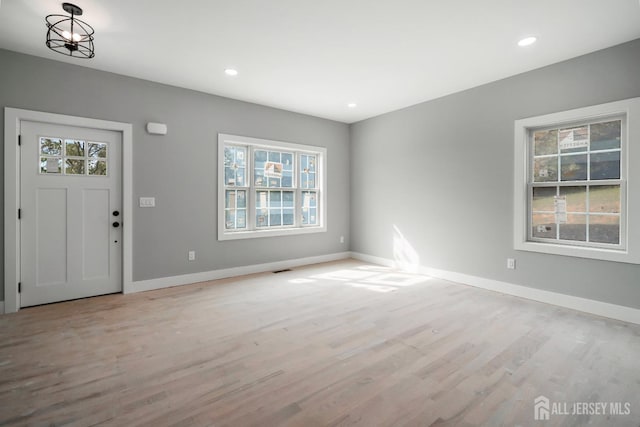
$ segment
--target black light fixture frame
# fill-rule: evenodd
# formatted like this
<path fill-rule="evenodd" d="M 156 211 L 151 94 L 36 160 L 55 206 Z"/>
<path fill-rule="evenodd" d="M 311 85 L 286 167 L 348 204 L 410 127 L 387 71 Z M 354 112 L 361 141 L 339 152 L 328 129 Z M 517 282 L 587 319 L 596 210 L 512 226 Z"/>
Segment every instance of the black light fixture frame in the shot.
<path fill-rule="evenodd" d="M 62 8 L 71 16 L 54 14 L 48 15 L 45 19 L 48 28 L 46 42 L 46 46 L 52 50 L 67 56 L 89 59 L 95 57 L 94 36 L 93 38 L 94 30 L 90 25 L 75 17 L 83 15 L 83 10 L 79 7 L 70 3 L 63 3 Z M 69 22 L 69 30 L 63 28 L 62 25 Z M 73 39 L 76 34 L 80 37 L 77 39 Z M 68 32 L 69 36 L 65 36 L 64 32 Z"/>

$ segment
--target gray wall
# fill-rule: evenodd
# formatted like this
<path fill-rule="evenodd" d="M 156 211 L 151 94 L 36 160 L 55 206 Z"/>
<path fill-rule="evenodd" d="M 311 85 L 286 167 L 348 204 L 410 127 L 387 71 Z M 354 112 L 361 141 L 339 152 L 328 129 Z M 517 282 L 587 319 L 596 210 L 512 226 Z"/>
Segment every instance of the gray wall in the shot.
<path fill-rule="evenodd" d="M 349 128 L 345 124 L 141 80 L 7 51 L 0 49 L 0 107 L 10 107 L 133 123 L 133 279 L 141 280 L 339 252 L 348 250 L 349 216 Z M 328 227 L 326 233 L 217 242 L 217 136 L 219 132 L 327 147 L 328 167 Z M 146 135 L 145 126 L 149 120 L 168 124 L 168 135 L 162 137 Z M 135 202 L 141 196 L 156 196 L 156 208 L 138 208 Z M 187 262 L 187 252 L 191 249 L 197 251 L 197 261 Z M 340 235 L 345 235 L 345 244 L 339 244 Z M 4 111 L 0 125 L 4 129 Z M 0 265 L 0 278 L 4 274 Z"/>
<path fill-rule="evenodd" d="M 419 255 L 420 265 L 633 307 L 640 308 L 640 266 L 518 251 L 513 251 L 513 234 L 514 120 L 569 109 L 640 96 L 640 39 L 628 43 L 360 122 L 351 126 L 351 249 L 358 252 L 393 259 L 394 224 Z M 506 270 L 506 257 L 516 258 L 517 270 Z M 638 141 L 631 141 L 635 151 Z"/>

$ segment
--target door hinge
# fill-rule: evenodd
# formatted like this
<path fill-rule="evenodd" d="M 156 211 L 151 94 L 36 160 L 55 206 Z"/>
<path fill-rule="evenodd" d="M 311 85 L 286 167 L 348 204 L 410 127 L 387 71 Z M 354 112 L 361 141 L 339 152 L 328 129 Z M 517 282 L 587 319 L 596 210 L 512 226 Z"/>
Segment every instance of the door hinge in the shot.
<path fill-rule="evenodd" d="M 18 218 L 20 221 L 21 217 L 21 209 L 18 209 Z"/>
<path fill-rule="evenodd" d="M 18 285 L 18 293 L 21 293 L 21 282 L 19 282 Z"/>
<path fill-rule="evenodd" d="M 18 135 L 18 145 L 21 146 L 21 135 Z"/>

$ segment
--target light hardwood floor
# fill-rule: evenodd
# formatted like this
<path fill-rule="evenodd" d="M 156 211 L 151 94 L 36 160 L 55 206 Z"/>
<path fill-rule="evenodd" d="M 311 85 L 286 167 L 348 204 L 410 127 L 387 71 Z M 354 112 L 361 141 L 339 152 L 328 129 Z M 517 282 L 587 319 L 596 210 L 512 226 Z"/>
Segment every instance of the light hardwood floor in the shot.
<path fill-rule="evenodd" d="M 388 426 L 607 425 L 640 426 L 640 327 L 426 277 L 399 273 L 351 260 L 301 268 L 277 274 L 269 273 L 129 295 L 113 295 L 31 308 L 0 317 L 0 425 L 231 426 Z M 534 421 L 534 399 L 541 394 L 572 409 L 573 402 L 630 402 L 631 415 L 607 416 L 552 415 L 548 423 Z"/>

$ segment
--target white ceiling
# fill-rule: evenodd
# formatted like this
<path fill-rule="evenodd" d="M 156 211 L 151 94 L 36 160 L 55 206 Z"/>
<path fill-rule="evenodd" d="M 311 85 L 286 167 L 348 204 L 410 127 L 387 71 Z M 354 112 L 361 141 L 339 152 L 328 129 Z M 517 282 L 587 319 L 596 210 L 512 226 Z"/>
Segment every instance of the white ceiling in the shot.
<path fill-rule="evenodd" d="M 45 48 L 45 15 L 63 13 L 60 0 L 3 0 L 0 4 L 0 47 L 29 54 L 349 123 L 493 81 L 640 37 L 640 5 L 638 0 L 230 0 L 74 0 L 85 12 L 82 18 L 95 28 L 96 58 L 89 60 L 67 58 Z M 536 35 L 539 43 L 527 48 L 517 47 L 516 42 L 525 35 Z M 239 73 L 236 77 L 225 76 L 224 68 L 236 68 Z M 349 102 L 357 103 L 357 109 L 346 108 Z"/>

